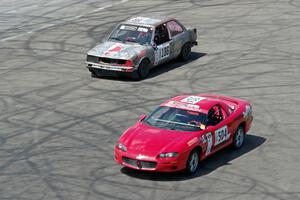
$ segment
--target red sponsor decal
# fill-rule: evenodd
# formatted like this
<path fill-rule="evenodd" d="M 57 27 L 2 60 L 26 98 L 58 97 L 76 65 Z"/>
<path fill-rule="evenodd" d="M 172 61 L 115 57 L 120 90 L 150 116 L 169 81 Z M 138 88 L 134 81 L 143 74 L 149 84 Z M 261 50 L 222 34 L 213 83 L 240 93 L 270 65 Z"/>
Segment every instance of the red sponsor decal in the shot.
<path fill-rule="evenodd" d="M 121 51 L 122 48 L 119 46 L 115 46 L 111 47 L 110 49 L 107 49 L 109 50 L 105 52 L 105 55 L 110 55 L 112 53 Z"/>
<path fill-rule="evenodd" d="M 166 103 L 165 106 L 172 107 L 180 109 L 189 110 L 187 111 L 201 112 L 200 106 L 192 104 L 185 103 L 173 101 L 170 101 Z"/>

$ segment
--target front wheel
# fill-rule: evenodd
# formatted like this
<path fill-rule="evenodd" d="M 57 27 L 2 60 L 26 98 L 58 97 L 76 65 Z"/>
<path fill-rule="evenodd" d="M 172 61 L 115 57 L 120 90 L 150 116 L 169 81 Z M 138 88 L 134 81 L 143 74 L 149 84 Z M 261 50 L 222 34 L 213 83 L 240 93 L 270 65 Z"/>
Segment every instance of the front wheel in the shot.
<path fill-rule="evenodd" d="M 148 60 L 144 59 L 145 60 L 142 60 L 138 67 L 137 73 L 138 73 L 140 79 L 144 79 L 148 76 L 150 69 L 150 62 L 149 64 Z"/>
<path fill-rule="evenodd" d="M 188 158 L 186 165 L 186 172 L 189 174 L 195 174 L 197 171 L 199 164 L 199 152 L 196 150 L 195 150 L 191 152 Z"/>
<path fill-rule="evenodd" d="M 233 147 L 234 149 L 238 149 L 241 148 L 244 143 L 245 135 L 244 130 L 242 126 L 239 126 L 236 131 L 233 138 Z"/>

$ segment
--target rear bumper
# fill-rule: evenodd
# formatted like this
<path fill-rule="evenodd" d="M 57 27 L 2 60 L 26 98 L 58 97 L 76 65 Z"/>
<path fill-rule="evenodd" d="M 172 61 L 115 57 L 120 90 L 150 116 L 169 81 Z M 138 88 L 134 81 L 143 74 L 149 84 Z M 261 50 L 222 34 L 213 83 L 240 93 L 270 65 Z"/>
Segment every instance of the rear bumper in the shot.
<path fill-rule="evenodd" d="M 92 68 L 98 69 L 110 71 L 123 72 L 132 72 L 134 71 L 134 67 L 130 67 L 115 65 L 99 64 L 98 63 L 86 62 L 86 67 L 90 69 L 94 69 Z"/>
<path fill-rule="evenodd" d="M 185 167 L 185 163 L 184 161 L 177 158 L 170 158 L 165 160 L 153 158 L 147 159 L 137 159 L 135 155 L 131 155 L 125 152 L 120 151 L 119 149 L 115 149 L 115 162 L 122 165 L 136 170 L 145 171 L 169 172 L 173 172 L 183 170 Z M 147 163 L 149 162 L 154 163 L 156 163 L 151 165 L 151 168 L 147 166 L 148 167 L 144 167 L 139 163 L 143 162 Z M 124 161 L 124 157 L 129 158 L 132 162 Z"/>

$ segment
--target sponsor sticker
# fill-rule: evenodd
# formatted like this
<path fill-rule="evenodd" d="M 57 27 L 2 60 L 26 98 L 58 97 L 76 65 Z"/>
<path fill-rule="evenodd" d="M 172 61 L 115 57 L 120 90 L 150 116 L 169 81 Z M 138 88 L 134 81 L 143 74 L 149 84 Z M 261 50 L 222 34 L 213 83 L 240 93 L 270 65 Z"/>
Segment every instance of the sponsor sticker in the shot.
<path fill-rule="evenodd" d="M 192 146 L 194 144 L 198 142 L 198 138 L 196 137 L 194 138 L 189 141 L 188 141 L 187 145 L 188 143 L 188 146 Z"/>
<path fill-rule="evenodd" d="M 137 31 L 142 32 L 148 32 L 148 29 L 143 27 L 139 27 Z"/>
<path fill-rule="evenodd" d="M 127 25 L 121 25 L 120 28 L 121 30 L 125 30 L 136 31 L 137 30 L 137 26 Z"/>
<path fill-rule="evenodd" d="M 166 106 L 173 107 L 177 108 L 191 111 L 200 112 L 200 106 L 197 105 L 184 103 L 175 101 L 170 101 L 166 104 L 165 104 Z"/>
<path fill-rule="evenodd" d="M 217 145 L 229 139 L 230 135 L 230 133 L 228 133 L 228 128 L 226 125 L 221 128 L 216 130 L 215 133 L 215 145 Z"/>
<path fill-rule="evenodd" d="M 204 124 L 200 124 L 200 129 L 204 130 L 206 126 Z"/>
<path fill-rule="evenodd" d="M 207 155 L 211 153 L 211 150 L 213 142 L 212 137 L 212 133 L 210 132 L 207 133 L 201 136 L 201 140 L 203 144 L 207 143 L 205 155 Z"/>
<path fill-rule="evenodd" d="M 199 102 L 200 101 L 206 99 L 204 97 L 194 96 L 191 96 L 187 97 L 181 100 L 181 102 L 194 104 Z"/>

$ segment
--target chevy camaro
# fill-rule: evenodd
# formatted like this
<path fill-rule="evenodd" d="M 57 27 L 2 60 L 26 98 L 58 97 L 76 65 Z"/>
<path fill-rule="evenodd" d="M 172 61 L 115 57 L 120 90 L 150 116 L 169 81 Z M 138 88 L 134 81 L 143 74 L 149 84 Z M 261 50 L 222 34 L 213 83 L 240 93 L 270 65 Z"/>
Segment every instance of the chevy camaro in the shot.
<path fill-rule="evenodd" d="M 155 18 L 137 17 L 128 20 L 118 25 L 111 33 L 106 41 L 96 46 L 89 51 L 87 55 L 86 66 L 92 74 L 92 76 L 99 77 L 104 74 L 119 73 L 128 74 L 132 77 L 138 79 L 142 79 L 147 77 L 150 69 L 154 67 L 179 57 L 184 61 L 189 59 L 192 46 L 197 45 L 197 30 L 194 28 L 190 29 L 185 27 L 178 21 L 172 18 Z"/>
<path fill-rule="evenodd" d="M 171 172 L 172 171 L 186 170 L 188 173 L 192 174 L 196 172 L 200 161 L 220 150 L 228 146 L 232 146 L 235 150 L 241 148 L 244 142 L 245 134 L 249 131 L 253 119 L 252 112 L 252 107 L 250 103 L 244 100 L 227 96 L 207 94 L 200 94 L 198 95 L 183 95 L 175 97 L 164 102 L 148 116 L 142 115 L 137 123 L 126 130 L 119 139 L 115 147 L 115 161 L 124 166 L 138 170 Z"/>

